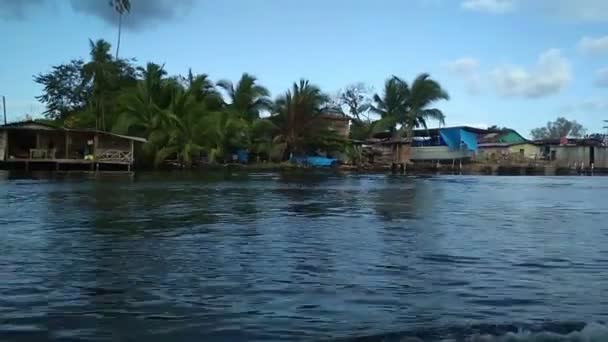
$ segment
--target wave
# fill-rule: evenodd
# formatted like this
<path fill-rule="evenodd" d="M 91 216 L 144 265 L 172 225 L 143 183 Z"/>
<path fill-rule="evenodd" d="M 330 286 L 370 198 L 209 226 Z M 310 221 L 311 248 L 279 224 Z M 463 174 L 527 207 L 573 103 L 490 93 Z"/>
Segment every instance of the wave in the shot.
<path fill-rule="evenodd" d="M 481 324 L 464 327 L 452 327 L 433 329 L 425 329 L 414 331 L 354 338 L 347 341 L 356 342 L 482 342 L 603 342 L 608 341 L 608 325 L 602 322 L 583 323 L 575 322 L 558 322 L 536 325 L 520 325 L 516 324 L 498 325 Z"/>

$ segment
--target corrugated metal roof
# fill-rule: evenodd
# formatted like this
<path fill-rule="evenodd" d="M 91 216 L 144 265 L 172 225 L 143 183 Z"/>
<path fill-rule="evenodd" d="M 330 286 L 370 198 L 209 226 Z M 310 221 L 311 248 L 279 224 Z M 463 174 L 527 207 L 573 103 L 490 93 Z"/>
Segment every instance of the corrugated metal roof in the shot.
<path fill-rule="evenodd" d="M 0 130 L 39 130 L 48 131 L 53 130 L 66 132 L 87 133 L 93 133 L 105 135 L 112 136 L 124 139 L 131 140 L 143 143 L 147 142 L 146 138 L 132 136 L 122 135 L 109 132 L 92 129 L 74 129 L 62 128 L 54 126 L 53 125 L 30 120 L 28 121 L 24 121 L 11 123 L 4 125 L 0 125 Z"/>

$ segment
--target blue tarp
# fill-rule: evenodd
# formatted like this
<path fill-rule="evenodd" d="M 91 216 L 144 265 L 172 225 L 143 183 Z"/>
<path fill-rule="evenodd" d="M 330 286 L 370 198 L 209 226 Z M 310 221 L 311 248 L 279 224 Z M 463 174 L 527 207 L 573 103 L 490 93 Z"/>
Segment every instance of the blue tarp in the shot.
<path fill-rule="evenodd" d="M 249 152 L 245 150 L 238 150 L 236 154 L 237 154 L 238 160 L 240 163 L 247 164 L 249 161 Z"/>
<path fill-rule="evenodd" d="M 440 134 L 443 140 L 450 149 L 459 149 L 461 140 L 460 137 L 460 133 L 461 129 L 459 128 L 447 128 L 445 129 L 440 129 Z"/>
<path fill-rule="evenodd" d="M 304 165 L 316 167 L 330 167 L 335 165 L 338 163 L 337 159 L 317 156 L 301 156 L 297 157 L 292 157 L 291 160 L 294 163 L 300 165 Z"/>
<path fill-rule="evenodd" d="M 478 150 L 477 139 L 477 135 L 474 133 L 464 130 L 461 129 L 461 134 L 460 132 L 461 137 L 461 141 L 467 146 L 469 150 L 474 151 Z"/>
<path fill-rule="evenodd" d="M 447 128 L 445 129 L 440 129 L 440 134 L 443 140 L 450 149 L 460 149 L 462 144 L 468 148 L 468 150 L 477 151 L 477 135 L 473 133 L 460 128 Z"/>

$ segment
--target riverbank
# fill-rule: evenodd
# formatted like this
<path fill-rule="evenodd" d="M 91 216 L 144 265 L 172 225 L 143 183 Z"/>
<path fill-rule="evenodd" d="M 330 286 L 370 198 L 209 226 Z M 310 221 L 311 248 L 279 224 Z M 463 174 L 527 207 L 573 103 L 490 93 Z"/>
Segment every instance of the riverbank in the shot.
<path fill-rule="evenodd" d="M 160 171 L 187 171 L 191 172 L 218 171 L 224 170 L 250 172 L 292 172 L 303 171 L 308 172 L 312 171 L 316 172 L 321 171 L 359 173 L 374 173 L 418 175 L 439 174 L 491 175 L 549 176 L 592 175 L 608 175 L 608 169 L 604 168 L 576 167 L 568 167 L 546 164 L 507 164 L 485 163 L 448 164 L 426 163 L 414 163 L 403 165 L 388 165 L 372 164 L 350 165 L 340 165 L 333 167 L 322 168 L 299 165 L 287 162 L 276 163 L 272 162 L 265 163 L 243 164 L 236 163 L 220 164 L 204 164 L 188 168 L 181 167 L 174 165 L 158 169 L 147 167 L 137 167 L 133 170 L 139 172 Z M 63 173 L 83 172 L 96 173 L 87 169 L 75 169 L 58 171 L 54 168 L 32 167 L 27 170 L 22 170 L 18 168 L 1 168 L 10 171 L 45 171 Z M 125 171 L 107 169 L 99 172 L 106 173 L 130 173 Z"/>

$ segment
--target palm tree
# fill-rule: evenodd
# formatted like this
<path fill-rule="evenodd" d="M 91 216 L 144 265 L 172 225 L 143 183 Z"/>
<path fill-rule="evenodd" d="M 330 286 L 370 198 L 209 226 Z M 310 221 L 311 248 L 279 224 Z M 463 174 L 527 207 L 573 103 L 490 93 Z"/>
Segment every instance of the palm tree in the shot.
<path fill-rule="evenodd" d="M 91 110 L 95 113 L 96 119 L 96 129 L 100 129 L 105 130 L 105 115 L 106 103 L 113 84 L 112 83 L 117 81 L 118 66 L 114 61 L 110 53 L 111 44 L 101 39 L 95 42 L 89 39 L 90 47 L 90 53 L 91 61 L 84 65 L 83 69 L 84 81 L 92 83 L 92 92 L 89 104 Z"/>
<path fill-rule="evenodd" d="M 196 100 L 200 102 L 204 102 L 209 110 L 218 110 L 222 107 L 223 103 L 221 95 L 218 91 L 213 83 L 206 74 L 201 74 L 195 75 L 190 68 L 186 80 L 186 85 L 191 91 Z"/>
<path fill-rule="evenodd" d="M 204 105 L 198 102 L 190 91 L 176 88 L 170 105 L 166 110 L 165 114 L 170 120 L 170 122 L 163 132 L 158 132 L 153 140 L 163 146 L 156 152 L 155 163 L 157 166 L 171 156 L 175 156 L 180 164 L 189 168 L 192 164 L 194 156 L 205 150 L 203 142 L 204 118 L 209 114 Z"/>
<path fill-rule="evenodd" d="M 129 13 L 131 8 L 130 0 L 110 0 L 109 4 L 113 7 L 116 12 L 118 13 L 119 17 L 118 34 L 116 50 L 116 59 L 118 59 L 121 39 L 122 23 L 122 17 L 125 12 Z"/>
<path fill-rule="evenodd" d="M 425 73 L 418 76 L 414 81 L 410 87 L 407 82 L 395 76 L 388 79 L 385 84 L 383 96 L 376 94 L 373 99 L 375 103 L 371 109 L 376 113 L 380 115 L 382 121 L 389 124 L 392 132 L 396 133 L 395 129 L 397 124 L 401 124 L 401 130 L 404 131 L 407 138 L 411 138 L 414 129 L 420 127 L 427 128 L 427 121 L 430 119 L 438 120 L 440 123 L 444 123 L 445 117 L 441 110 L 434 108 L 429 108 L 431 105 L 440 100 L 449 100 L 449 96 L 439 83 L 432 79 Z"/>
<path fill-rule="evenodd" d="M 226 156 L 236 150 L 249 147 L 250 141 L 250 127 L 247 121 L 241 117 L 234 114 L 233 112 L 223 110 L 208 115 L 204 121 L 204 131 L 203 135 L 206 140 L 206 144 L 208 148 L 210 162 L 225 161 Z"/>
<path fill-rule="evenodd" d="M 413 133 L 413 129 L 421 127 L 427 129 L 427 120 L 436 120 L 441 124 L 445 124 L 445 116 L 441 110 L 436 108 L 428 108 L 438 101 L 450 99 L 449 95 L 441 86 L 438 82 L 430 78 L 429 74 L 423 73 L 416 78 L 409 89 L 409 95 L 406 102 L 406 106 L 407 110 L 406 119 L 402 124 L 404 125 L 407 138 L 411 138 Z"/>
<path fill-rule="evenodd" d="M 294 82 L 292 89 L 275 101 L 275 113 L 270 117 L 277 127 L 278 133 L 275 139 L 275 143 L 280 143 L 283 147 L 283 159 L 287 159 L 294 152 L 306 152 L 314 148 L 331 146 L 339 140 L 336 134 L 330 131 L 321 118 L 329 98 L 326 94 L 322 93 L 318 87 L 310 84 L 308 80 L 300 80 L 299 84 Z"/>
<path fill-rule="evenodd" d="M 124 134 L 131 134 L 143 136 L 149 136 L 154 130 L 159 129 L 169 121 L 163 109 L 167 107 L 163 103 L 166 91 L 163 77 L 167 75 L 162 66 L 152 63 L 148 63 L 145 69 L 141 67 L 139 70 L 143 77 L 134 88 L 126 91 L 119 99 L 119 106 L 121 113 L 112 129 L 115 133 Z"/>
<path fill-rule="evenodd" d="M 260 112 L 272 108 L 272 102 L 269 98 L 270 94 L 266 88 L 258 84 L 255 76 L 244 73 L 236 85 L 227 80 L 218 81 L 218 86 L 225 90 L 230 100 L 228 105 L 229 109 L 240 115 L 249 122 L 251 122 L 260 117 Z"/>

